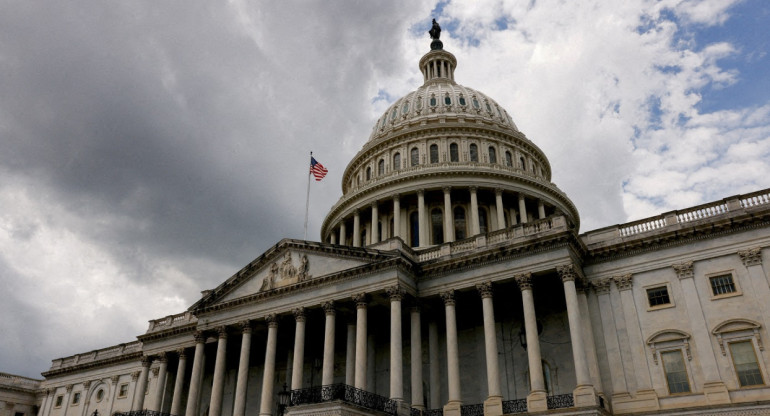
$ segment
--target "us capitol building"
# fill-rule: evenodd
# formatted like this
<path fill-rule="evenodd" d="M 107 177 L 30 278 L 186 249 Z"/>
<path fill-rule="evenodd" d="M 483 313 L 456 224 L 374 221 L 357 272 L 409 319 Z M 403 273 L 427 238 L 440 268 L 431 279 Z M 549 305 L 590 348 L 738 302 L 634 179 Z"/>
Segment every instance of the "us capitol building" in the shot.
<path fill-rule="evenodd" d="M 770 415 L 770 333 L 770 277 L 763 261 L 770 253 L 770 189 L 579 234 L 580 214 L 569 198 L 550 181 L 552 170 L 545 153 L 518 129 L 508 112 L 484 93 L 455 83 L 456 58 L 441 45 L 438 25 L 433 25 L 431 50 L 418 61 L 425 83 L 392 104 L 375 125 L 369 139 L 344 171 L 341 198 L 330 210 L 321 228 L 321 242 L 283 239 L 179 314 L 150 320 L 148 330 L 135 341 L 53 360 L 42 381 L 0 373 L 0 416 L 173 415 L 177 416 L 310 415 L 439 415 L 450 416 L 521 414 L 574 415 Z"/>

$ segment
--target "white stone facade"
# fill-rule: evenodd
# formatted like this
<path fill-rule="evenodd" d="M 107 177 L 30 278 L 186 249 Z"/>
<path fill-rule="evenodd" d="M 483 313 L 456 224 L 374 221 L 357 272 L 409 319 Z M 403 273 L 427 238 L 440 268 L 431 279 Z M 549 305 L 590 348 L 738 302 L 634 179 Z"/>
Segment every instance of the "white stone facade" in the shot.
<path fill-rule="evenodd" d="M 323 243 L 284 239 L 180 314 L 153 320 L 137 341 L 55 360 L 42 381 L 30 380 L 20 389 L 0 377 L 5 414 L 29 416 L 108 415 L 144 409 L 178 416 L 271 415 L 278 411 L 284 386 L 293 393 L 288 415 L 365 415 L 386 414 L 500 415 L 527 412 L 578 415 L 643 414 L 680 415 L 770 415 L 770 353 L 765 346 L 770 338 L 770 275 L 766 261 L 770 252 L 770 189 L 646 219 L 579 234 L 579 214 L 570 200 L 551 181 L 551 167 L 543 152 L 519 131 L 508 114 L 486 95 L 454 83 L 455 56 L 435 48 L 419 62 L 426 84 L 394 103 L 376 125 L 370 139 L 344 172 L 342 198 L 330 211 L 321 230 Z"/>

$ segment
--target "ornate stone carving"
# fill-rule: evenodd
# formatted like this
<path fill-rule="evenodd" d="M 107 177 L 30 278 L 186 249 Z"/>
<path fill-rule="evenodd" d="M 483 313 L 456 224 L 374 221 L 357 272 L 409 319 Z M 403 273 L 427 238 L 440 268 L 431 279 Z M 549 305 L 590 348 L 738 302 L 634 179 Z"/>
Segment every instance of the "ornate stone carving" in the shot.
<path fill-rule="evenodd" d="M 274 288 L 276 279 L 279 279 L 280 269 L 277 263 L 273 263 L 270 267 L 268 274 L 263 280 L 262 284 L 260 288 L 260 291 L 272 290 Z"/>
<path fill-rule="evenodd" d="M 406 293 L 404 288 L 399 285 L 395 285 L 386 288 L 386 292 L 388 295 L 391 301 L 401 301 Z"/>
<path fill-rule="evenodd" d="M 111 383 L 114 386 L 118 383 L 120 376 L 117 375 L 110 377 Z"/>
<path fill-rule="evenodd" d="M 273 313 L 265 316 L 265 320 L 268 324 L 269 329 L 270 328 L 277 328 L 278 326 L 278 318 L 277 314 Z"/>
<path fill-rule="evenodd" d="M 72 391 L 73 387 L 73 385 L 71 384 L 67 385 L 66 385 L 65 389 L 67 393 L 70 393 Z M 136 373 L 137 375 L 137 379 L 138 377 L 138 372 Z"/>
<path fill-rule="evenodd" d="M 238 325 L 240 328 L 242 333 L 247 334 L 245 333 L 250 333 L 253 331 L 253 327 L 251 321 L 247 320 L 239 323 Z"/>
<path fill-rule="evenodd" d="M 571 281 L 575 281 L 578 277 L 575 268 L 574 264 L 567 264 L 561 265 L 556 267 L 557 272 L 562 280 L 564 282 Z"/>
<path fill-rule="evenodd" d="M 756 265 L 762 265 L 762 260 L 761 247 L 756 247 L 750 249 L 738 252 L 738 256 L 739 255 L 745 267 Z"/>
<path fill-rule="evenodd" d="M 694 278 L 694 270 L 693 261 L 689 261 L 681 263 L 672 265 L 677 275 L 680 280 L 688 278 Z"/>
<path fill-rule="evenodd" d="M 293 279 L 296 275 L 297 272 L 295 267 L 293 266 L 291 252 L 287 252 L 284 257 L 284 259 L 281 265 L 280 271 L 281 273 L 280 280 L 284 280 Z"/>
<path fill-rule="evenodd" d="M 592 285 L 597 295 L 608 294 L 610 291 L 610 287 L 612 282 L 612 278 L 604 278 L 593 281 Z"/>
<path fill-rule="evenodd" d="M 166 352 L 162 352 L 156 355 L 156 360 L 162 363 L 167 362 L 167 354 Z"/>
<path fill-rule="evenodd" d="M 199 330 L 195 332 L 194 337 L 195 343 L 204 343 L 206 339 L 206 336 L 204 332 Z"/>
<path fill-rule="evenodd" d="M 526 273 L 522 274 L 514 275 L 514 279 L 519 287 L 520 291 L 532 290 L 532 284 L 531 273 Z"/>
<path fill-rule="evenodd" d="M 336 314 L 336 310 L 334 301 L 327 301 L 322 303 L 321 305 L 326 315 L 334 315 Z"/>
<path fill-rule="evenodd" d="M 353 301 L 356 303 L 356 308 L 366 308 L 367 304 L 367 297 L 366 293 L 360 293 L 352 296 Z"/>
<path fill-rule="evenodd" d="M 620 291 L 629 290 L 632 288 L 633 282 L 633 274 L 627 274 L 620 276 L 613 276 L 612 278 L 616 285 Z"/>
<path fill-rule="evenodd" d="M 306 255 L 301 256 L 301 262 L 299 268 L 297 272 L 298 282 L 302 282 L 312 277 L 312 276 L 308 274 L 309 268 L 309 261 Z"/>
<path fill-rule="evenodd" d="M 149 367 L 152 361 L 152 357 L 148 356 L 143 356 L 141 360 L 141 363 L 142 367 Z"/>
<path fill-rule="evenodd" d="M 84 389 L 87 390 L 89 389 L 91 384 L 91 380 L 86 380 L 88 381 L 83 382 Z"/>
<path fill-rule="evenodd" d="M 134 371 L 136 372 L 132 372 L 131 375 L 132 380 L 134 381 L 138 380 L 139 377 L 141 373 L 140 371 Z"/>
<path fill-rule="evenodd" d="M 476 285 L 476 289 L 477 289 L 482 299 L 485 298 L 492 298 L 493 294 L 492 286 L 491 281 L 486 281 L 488 282 L 483 282 Z"/>
<path fill-rule="evenodd" d="M 179 359 L 186 359 L 186 352 L 185 348 L 180 348 L 176 350 L 177 356 L 178 354 Z"/>
<path fill-rule="evenodd" d="M 157 378 L 159 376 L 159 372 L 160 368 L 159 367 L 155 367 L 151 369 L 152 375 L 153 377 Z"/>
<path fill-rule="evenodd" d="M 297 322 L 305 322 L 306 320 L 305 308 L 303 307 L 293 308 L 292 312 Z"/>
<path fill-rule="evenodd" d="M 221 327 L 217 327 L 216 329 L 218 336 L 219 339 L 227 339 L 228 336 L 227 329 L 225 326 L 219 326 Z"/>
<path fill-rule="evenodd" d="M 454 290 L 448 290 L 446 291 L 440 292 L 440 296 L 446 306 L 454 306 L 455 304 Z"/>

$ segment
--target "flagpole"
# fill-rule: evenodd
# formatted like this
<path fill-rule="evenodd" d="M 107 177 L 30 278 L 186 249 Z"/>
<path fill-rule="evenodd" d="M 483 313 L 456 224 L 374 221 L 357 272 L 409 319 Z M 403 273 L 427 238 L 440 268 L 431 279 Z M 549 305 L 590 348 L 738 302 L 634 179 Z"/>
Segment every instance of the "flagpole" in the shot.
<path fill-rule="evenodd" d="M 309 205 L 310 183 L 310 178 L 311 174 L 310 167 L 309 169 L 310 164 L 308 164 L 308 182 L 307 186 L 306 207 L 306 211 L 304 227 L 304 240 L 307 240 L 307 233 L 308 219 Z M 310 161 L 312 164 L 312 150 L 310 153 Z"/>

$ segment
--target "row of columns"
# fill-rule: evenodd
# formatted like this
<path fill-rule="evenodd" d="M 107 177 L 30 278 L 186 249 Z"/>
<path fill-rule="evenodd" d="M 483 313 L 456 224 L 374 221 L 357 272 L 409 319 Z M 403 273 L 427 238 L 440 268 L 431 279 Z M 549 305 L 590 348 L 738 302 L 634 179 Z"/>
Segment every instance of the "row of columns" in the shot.
<path fill-rule="evenodd" d="M 444 242 L 455 242 L 454 217 L 452 208 L 451 187 L 443 187 L 444 205 L 443 226 Z M 419 242 L 420 247 L 428 246 L 429 217 L 425 203 L 425 195 L 424 190 L 418 190 L 417 195 Z M 469 189 L 470 201 L 470 235 L 476 235 L 480 233 L 480 220 L 478 212 L 479 207 L 477 193 L 478 188 L 472 185 Z M 371 218 L 370 235 L 370 243 L 375 244 L 381 240 L 378 224 L 382 221 L 379 214 L 379 201 L 374 201 L 370 207 Z M 400 196 L 396 195 L 392 197 L 393 209 L 393 228 L 391 237 L 402 237 L 401 232 L 401 215 Z M 497 225 L 497 230 L 505 228 L 505 210 L 502 197 L 503 189 L 495 188 L 495 205 Z M 511 217 L 515 224 L 518 216 L 518 223 L 524 224 L 528 222 L 528 216 L 525 195 L 518 193 L 518 212 L 511 210 Z M 366 240 L 361 242 L 361 220 L 359 210 L 354 210 L 353 215 L 353 225 L 352 246 L 357 247 L 367 244 Z M 334 228 L 330 235 L 330 242 L 334 244 L 347 245 L 347 232 L 345 220 L 339 223 L 338 232 Z M 537 200 L 538 219 L 546 218 L 545 207 L 543 201 Z M 336 237 L 339 232 L 339 239 Z"/>
<path fill-rule="evenodd" d="M 564 286 L 577 383 L 575 402 L 577 406 L 595 405 L 595 397 L 583 344 L 584 328 L 575 284 L 576 272 L 571 264 L 557 268 Z M 514 277 L 521 292 L 524 314 L 531 391 L 528 397 L 528 410 L 535 411 L 547 409 L 532 286 L 532 277 L 528 272 Z M 482 301 L 488 396 L 484 403 L 486 415 L 502 414 L 502 397 L 491 281 L 476 285 Z M 352 296 L 356 306 L 355 325 L 348 325 L 348 337 L 346 371 L 346 383 L 362 390 L 367 390 L 368 344 L 367 313 L 367 294 L 362 293 Z M 445 309 L 448 401 L 444 407 L 445 415 L 459 414 L 462 403 L 454 289 L 440 293 Z M 385 289 L 390 301 L 390 399 L 404 403 L 402 337 L 402 301 L 406 293 L 402 286 L 396 285 Z M 410 310 L 411 387 L 411 407 L 424 409 L 422 385 L 422 342 L 420 308 L 414 305 Z M 276 353 L 278 321 L 276 314 L 266 316 L 268 328 L 259 416 L 272 415 Z M 218 338 L 211 393 L 209 416 L 221 416 L 228 333 L 222 326 L 217 330 Z M 250 321 L 241 324 L 242 337 L 233 415 L 244 416 L 245 410 L 252 328 Z M 322 303 L 325 316 L 322 374 L 322 385 L 334 384 L 335 310 L 334 301 Z M 195 338 L 195 349 L 185 414 L 190 415 L 197 414 L 204 363 L 203 355 L 206 336 L 200 331 Z M 292 390 L 301 389 L 303 379 L 306 317 L 304 308 L 297 308 L 292 311 L 296 322 L 291 385 Z M 184 350 L 179 350 L 179 363 L 170 414 L 181 414 L 181 398 L 187 358 Z M 436 323 L 429 323 L 429 357 L 438 357 L 438 332 Z M 166 374 L 165 359 L 161 364 L 158 387 L 152 410 L 159 411 L 163 385 Z M 438 362 L 431 359 L 430 372 L 430 386 L 438 386 L 440 381 Z M 150 360 L 144 359 L 137 389 L 141 392 L 145 387 Z M 432 408 L 439 406 L 438 387 L 431 389 L 430 403 Z M 137 394 L 132 409 L 142 409 L 145 394 Z"/>

